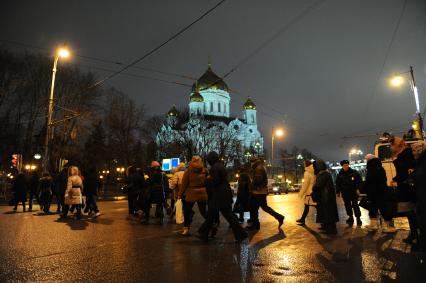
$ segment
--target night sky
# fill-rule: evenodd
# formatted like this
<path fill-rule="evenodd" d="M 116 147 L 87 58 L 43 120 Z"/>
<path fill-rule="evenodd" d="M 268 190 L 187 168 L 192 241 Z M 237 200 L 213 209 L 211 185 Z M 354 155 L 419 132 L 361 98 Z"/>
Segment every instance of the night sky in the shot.
<path fill-rule="evenodd" d="M 341 140 L 343 136 L 361 135 L 388 131 L 397 132 L 408 129 L 415 112 L 414 98 L 407 84 L 399 89 L 392 89 L 388 83 L 389 77 L 395 72 L 408 70 L 410 65 L 414 66 L 422 110 L 426 104 L 426 3 L 421 0 L 390 0 L 260 1 L 228 0 L 205 18 L 176 39 L 137 65 L 197 78 L 205 72 L 210 57 L 213 70 L 221 77 L 282 29 L 286 29 L 225 79 L 229 87 L 236 92 L 231 94 L 231 113 L 240 116 L 242 105 L 249 95 L 257 105 L 260 129 L 265 138 L 265 145 L 269 150 L 271 126 L 283 126 L 287 132 L 285 138 L 276 144 L 277 148 L 306 147 L 326 160 L 337 161 L 347 157 L 348 150 L 356 144 L 366 153 L 372 151 L 375 137 Z M 29 1 L 7 0 L 2 2 L 0 12 L 0 39 L 20 42 L 53 50 L 56 44 L 66 42 L 75 54 L 129 63 L 155 47 L 219 2 L 210 0 L 128 1 L 93 0 L 89 1 Z M 127 93 L 138 102 L 146 105 L 150 114 L 167 112 L 173 103 L 182 108 L 188 104 L 190 87 L 122 75 L 105 82 Z M 119 70 L 119 66 L 73 57 L 70 63 L 90 66 L 100 79 L 110 74 L 93 68 Z M 129 73 L 192 84 L 191 80 L 129 68 Z M 25 48 L 0 42 L 1 46 L 22 52 Z M 298 16 L 308 7 L 316 3 L 315 9 Z M 296 17 L 295 23 L 289 28 L 285 27 Z M 26 52 L 40 52 L 27 47 Z"/>

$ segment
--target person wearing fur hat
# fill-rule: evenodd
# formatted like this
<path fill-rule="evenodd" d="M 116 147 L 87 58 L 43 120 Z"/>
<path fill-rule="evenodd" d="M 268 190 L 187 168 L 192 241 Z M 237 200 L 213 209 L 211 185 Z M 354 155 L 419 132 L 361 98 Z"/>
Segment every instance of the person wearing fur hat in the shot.
<path fill-rule="evenodd" d="M 344 203 L 346 211 L 348 218 L 346 221 L 347 224 L 351 226 L 354 224 L 354 220 L 353 215 L 355 215 L 357 222 L 357 226 L 362 226 L 361 216 L 361 212 L 358 203 L 358 195 L 357 191 L 361 188 L 362 183 L 362 179 L 359 173 L 355 169 L 350 168 L 348 160 L 342 160 L 340 163 L 342 167 L 336 179 L 336 188 L 337 194 L 341 193 Z"/>
<path fill-rule="evenodd" d="M 275 218 L 278 222 L 278 229 L 282 226 L 285 217 L 274 210 L 268 206 L 267 202 L 267 198 L 268 192 L 267 183 L 268 183 L 266 170 L 261 159 L 255 157 L 250 160 L 252 172 L 252 181 L 250 187 L 251 194 L 250 199 L 250 218 L 253 222 L 246 228 L 249 230 L 260 230 L 260 223 L 258 213 L 259 208 L 266 212 Z"/>
<path fill-rule="evenodd" d="M 193 208 L 196 202 L 197 203 L 201 216 L 205 219 L 207 215 L 207 201 L 208 199 L 206 187 L 206 179 L 208 172 L 204 165 L 200 156 L 193 156 L 189 163 L 188 170 L 183 174 L 182 185 L 179 190 L 178 194 L 178 198 L 183 200 L 184 218 L 184 227 L 181 235 L 188 235 L 192 221 L 193 215 Z"/>

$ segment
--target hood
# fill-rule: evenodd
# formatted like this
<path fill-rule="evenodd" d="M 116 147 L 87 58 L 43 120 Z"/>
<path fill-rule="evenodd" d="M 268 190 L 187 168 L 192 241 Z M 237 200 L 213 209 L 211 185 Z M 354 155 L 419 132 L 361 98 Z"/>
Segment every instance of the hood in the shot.
<path fill-rule="evenodd" d="M 315 161 L 314 161 L 313 165 L 315 174 L 319 174 L 318 173 L 327 169 L 327 167 L 324 161 L 320 159 L 319 159 Z"/>
<path fill-rule="evenodd" d="M 367 161 L 367 168 L 373 168 L 382 167 L 381 161 L 377 158 L 373 158 Z"/>
<path fill-rule="evenodd" d="M 311 165 L 310 165 L 306 167 L 305 168 L 305 172 L 307 172 L 313 174 L 314 174 L 314 167 L 312 163 Z"/>
<path fill-rule="evenodd" d="M 189 164 L 189 168 L 191 171 L 199 173 L 200 172 L 204 169 L 204 166 L 201 160 L 196 160 L 198 161 L 191 161 Z"/>
<path fill-rule="evenodd" d="M 219 161 L 219 156 L 217 152 L 213 151 L 211 152 L 207 155 L 206 159 L 210 166 L 214 165 L 215 163 Z"/>

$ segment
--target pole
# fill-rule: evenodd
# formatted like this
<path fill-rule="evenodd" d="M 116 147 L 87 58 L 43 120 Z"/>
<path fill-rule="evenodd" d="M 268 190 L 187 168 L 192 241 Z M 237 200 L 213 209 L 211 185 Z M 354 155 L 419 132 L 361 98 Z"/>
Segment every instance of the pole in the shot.
<path fill-rule="evenodd" d="M 415 99 L 416 105 L 416 116 L 419 124 L 420 130 L 422 141 L 424 138 L 423 132 L 424 134 L 423 125 L 423 120 L 421 115 L 420 110 L 419 100 L 417 87 L 415 81 L 413 66 L 410 66 L 410 73 L 412 82 L 413 94 Z"/>
<path fill-rule="evenodd" d="M 272 139 L 271 143 L 272 141 L 271 148 L 271 168 L 272 178 L 274 175 L 274 129 L 272 126 Z"/>
<path fill-rule="evenodd" d="M 48 111 L 46 129 L 46 133 L 44 147 L 44 155 L 43 170 L 48 171 L 49 157 L 49 142 L 51 130 L 52 119 L 53 109 L 53 105 L 54 89 L 56 72 L 57 68 L 57 64 L 59 57 L 59 55 L 55 55 L 55 57 L 52 72 L 52 79 L 50 93 L 48 104 Z"/>

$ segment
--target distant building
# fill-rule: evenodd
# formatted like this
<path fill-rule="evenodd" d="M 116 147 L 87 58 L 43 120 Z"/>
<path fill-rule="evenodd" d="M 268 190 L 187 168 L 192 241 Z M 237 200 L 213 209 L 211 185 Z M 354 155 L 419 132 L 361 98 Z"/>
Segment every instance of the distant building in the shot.
<path fill-rule="evenodd" d="M 230 104 L 231 98 L 227 84 L 218 76 L 213 72 L 210 63 L 205 73 L 193 84 L 191 92 L 189 96 L 189 112 L 187 117 L 178 117 L 179 114 L 174 105 L 167 114 L 167 121 L 161 128 L 157 136 L 156 141 L 159 151 L 159 158 L 165 157 L 167 146 L 176 145 L 183 147 L 182 157 L 188 158 L 196 154 L 204 157 L 209 152 L 213 150 L 217 151 L 221 157 L 229 166 L 241 164 L 247 160 L 251 155 L 262 155 L 264 146 L 263 138 L 258 129 L 257 124 L 257 113 L 256 106 L 253 101 L 249 97 L 242 107 L 242 118 L 230 117 Z"/>

